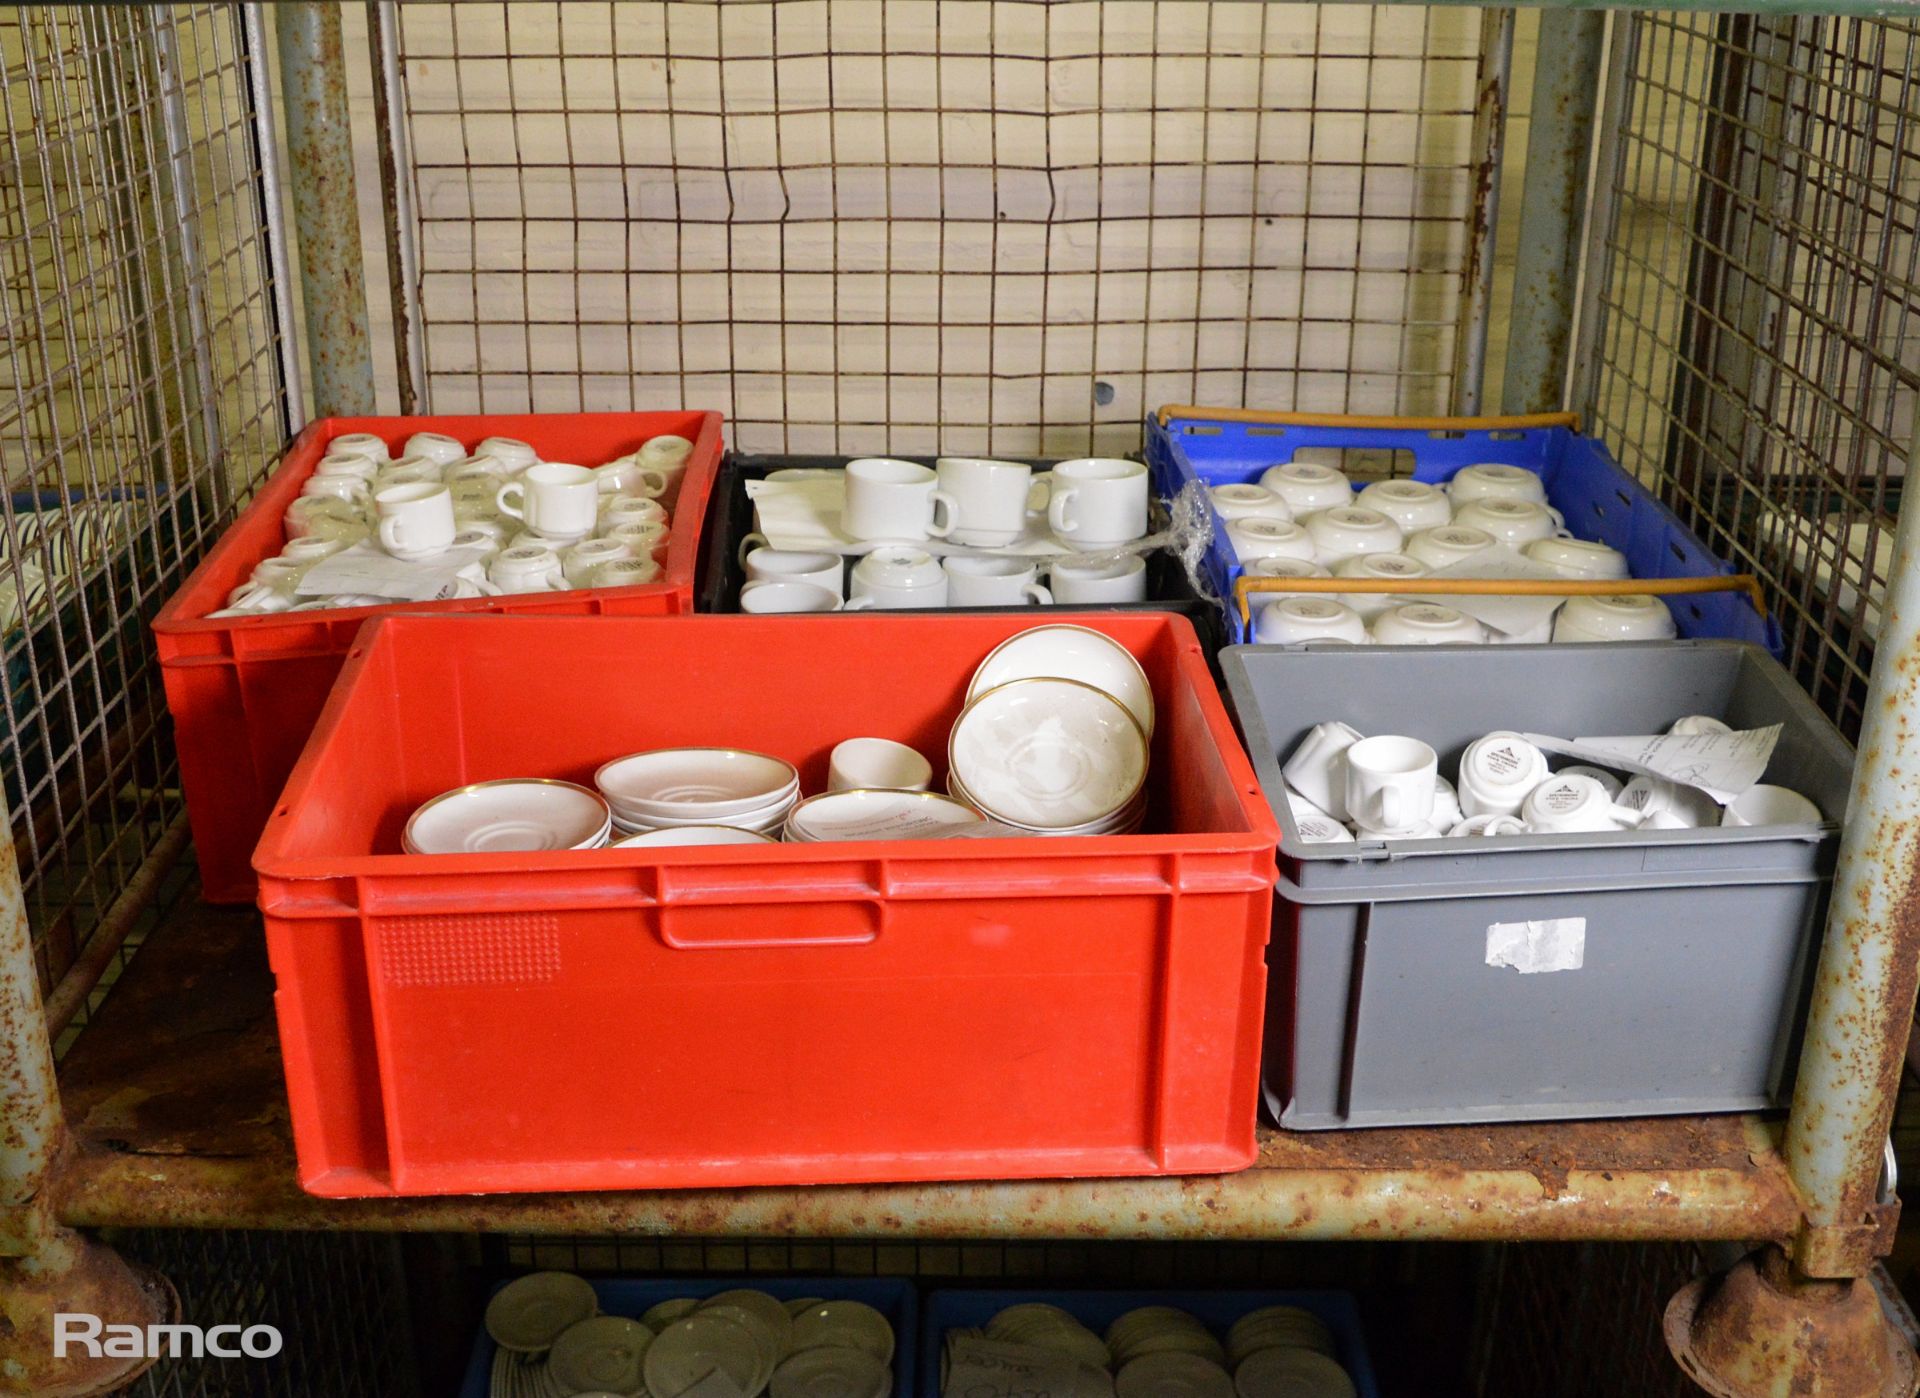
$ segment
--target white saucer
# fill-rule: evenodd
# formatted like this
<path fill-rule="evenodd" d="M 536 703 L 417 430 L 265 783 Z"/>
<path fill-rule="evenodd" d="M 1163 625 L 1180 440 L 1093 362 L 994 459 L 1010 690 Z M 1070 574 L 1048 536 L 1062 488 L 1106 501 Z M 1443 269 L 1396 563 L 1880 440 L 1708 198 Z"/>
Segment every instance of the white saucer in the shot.
<path fill-rule="evenodd" d="M 892 1386 L 892 1374 L 884 1363 L 863 1350 L 832 1347 L 817 1347 L 793 1353 L 780 1363 L 771 1380 L 771 1398 L 884 1398 Z"/>
<path fill-rule="evenodd" d="M 659 1302 L 652 1306 L 639 1317 L 640 1321 L 656 1333 L 672 1323 L 697 1310 L 700 1303 L 696 1298 L 680 1297 Z"/>
<path fill-rule="evenodd" d="M 625 836 L 610 843 L 610 848 L 721 846 L 758 845 L 779 843 L 769 835 L 728 826 L 706 825 L 691 825 L 642 832 Z"/>
<path fill-rule="evenodd" d="M 548 1356 L 548 1368 L 563 1392 L 608 1391 L 627 1393 L 636 1392 L 643 1381 L 643 1359 L 654 1338 L 652 1331 L 638 1321 L 614 1316 L 596 1316 L 571 1326 L 555 1340 Z"/>
<path fill-rule="evenodd" d="M 731 748 L 678 748 L 636 753 L 607 762 L 594 775 L 594 785 L 629 817 L 711 821 L 717 817 L 735 815 L 773 803 L 798 786 L 798 774 L 791 764 L 766 754 Z"/>
<path fill-rule="evenodd" d="M 853 789 L 814 796 L 796 805 L 786 821 L 785 838 L 794 843 L 942 838 L 954 829 L 978 822 L 981 814 L 953 798 L 930 792 Z"/>
<path fill-rule="evenodd" d="M 1036 678 L 1010 682 L 975 696 L 956 722 L 949 738 L 949 768 L 974 805 L 990 817 L 1035 830 L 1057 830 L 1096 824 L 1125 809 L 1141 791 L 1147 772 L 1148 745 L 1140 726 L 1123 704 L 1107 692 L 1078 681 L 1061 678 Z"/>
<path fill-rule="evenodd" d="M 1236 1391 L 1234 1381 L 1223 1368 L 1209 1360 L 1193 1354 L 1180 1352 L 1149 1353 L 1119 1368 L 1115 1381 L 1116 1398 L 1235 1398 Z"/>
<path fill-rule="evenodd" d="M 1302 1348 L 1272 1348 L 1258 1351 L 1241 1363 L 1236 1370 L 1233 1389 L 1238 1398 L 1357 1398 L 1357 1390 L 1350 1377 L 1338 1362 L 1313 1350 Z"/>
<path fill-rule="evenodd" d="M 526 1354 L 546 1350 L 568 1328 L 598 1313 L 597 1296 L 590 1284 L 574 1274 L 550 1271 L 529 1274 L 507 1284 L 490 1299 L 484 1315 L 486 1331 L 500 1348 Z"/>
<path fill-rule="evenodd" d="M 421 805 L 408 820 L 403 835 L 403 846 L 409 854 L 443 854 L 542 851 L 597 847 L 604 842 L 611 825 L 611 811 L 596 793 L 572 783 L 545 779 L 504 779 L 455 788 Z"/>
<path fill-rule="evenodd" d="M 895 1351 L 895 1337 L 891 1324 L 880 1311 L 862 1302 L 849 1300 L 817 1302 L 807 1309 L 795 1312 L 790 1349 L 796 1352 L 812 1348 L 835 1347 L 862 1350 L 883 1364 L 890 1363 Z"/>
<path fill-rule="evenodd" d="M 1016 680 L 1040 677 L 1058 677 L 1078 680 L 1109 693 L 1128 708 L 1149 738 L 1154 731 L 1155 713 L 1151 686 L 1140 663 L 1123 646 L 1098 631 L 1074 625 L 1056 624 L 1031 628 L 1004 641 L 983 660 L 970 681 L 966 697 L 969 702 L 987 690 Z"/>
<path fill-rule="evenodd" d="M 660 1394 L 679 1394 L 718 1368 L 746 1395 L 756 1394 L 769 1376 L 760 1372 L 761 1356 L 755 1335 L 739 1320 L 730 1315 L 701 1310 L 667 1325 L 646 1351 L 643 1366 L 648 1391 Z"/>

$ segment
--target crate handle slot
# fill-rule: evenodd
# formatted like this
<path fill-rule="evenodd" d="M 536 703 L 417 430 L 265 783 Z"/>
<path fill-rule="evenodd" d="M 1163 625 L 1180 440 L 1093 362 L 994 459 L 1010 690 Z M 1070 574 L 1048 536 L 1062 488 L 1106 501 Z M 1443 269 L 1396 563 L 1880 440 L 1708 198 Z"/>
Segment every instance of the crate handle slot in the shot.
<path fill-rule="evenodd" d="M 661 939 L 672 948 L 691 951 L 714 950 L 857 946 L 876 942 L 884 927 L 885 907 L 877 900 L 778 903 L 745 902 L 717 904 L 663 904 L 658 913 Z"/>
<path fill-rule="evenodd" d="M 1250 594 L 1257 592 L 1315 593 L 1380 593 L 1438 595 L 1564 596 L 1677 595 L 1745 590 L 1758 613 L 1765 618 L 1765 596 L 1757 576 L 1740 573 L 1710 577 L 1604 580 L 1542 579 L 1478 579 L 1443 577 L 1400 579 L 1372 578 L 1278 578 L 1243 575 L 1235 583 L 1235 595 L 1242 624 L 1251 623 Z"/>

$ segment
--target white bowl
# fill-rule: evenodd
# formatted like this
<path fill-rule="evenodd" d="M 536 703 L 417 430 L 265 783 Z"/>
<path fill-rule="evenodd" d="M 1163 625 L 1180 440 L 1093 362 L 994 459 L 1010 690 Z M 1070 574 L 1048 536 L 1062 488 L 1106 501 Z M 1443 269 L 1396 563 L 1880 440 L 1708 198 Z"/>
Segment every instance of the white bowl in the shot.
<path fill-rule="evenodd" d="M 614 759 L 594 772 L 594 784 L 613 805 L 626 813 L 710 822 L 715 818 L 753 811 L 773 803 L 798 786 L 798 773 L 791 764 L 770 755 L 740 749 L 687 747 L 642 752 Z"/>
<path fill-rule="evenodd" d="M 977 807 L 990 817 L 1032 829 L 1056 830 L 1095 824 L 1119 812 L 1138 795 L 1145 781 L 1149 745 L 1140 724 L 1113 695 L 1077 680 L 1045 677 L 1014 681 L 986 691 L 971 700 L 954 725 L 949 742 L 949 766 Z"/>
<path fill-rule="evenodd" d="M 601 796 L 576 784 L 548 779 L 505 779 L 478 783 L 451 790 L 424 803 L 410 816 L 403 833 L 403 846 L 409 854 L 528 852 L 596 847 L 606 839 L 613 817 Z"/>

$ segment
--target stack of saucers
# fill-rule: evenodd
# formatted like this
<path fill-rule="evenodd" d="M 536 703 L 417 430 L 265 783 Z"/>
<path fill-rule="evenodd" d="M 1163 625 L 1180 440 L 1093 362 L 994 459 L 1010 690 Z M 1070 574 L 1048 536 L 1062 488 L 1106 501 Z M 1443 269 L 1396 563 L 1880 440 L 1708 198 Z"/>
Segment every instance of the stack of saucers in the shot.
<path fill-rule="evenodd" d="M 612 760 L 595 772 L 594 783 L 611 808 L 613 830 L 623 838 L 701 827 L 725 827 L 775 839 L 798 798 L 799 780 L 795 767 L 779 758 L 751 751 L 726 748 L 672 748 L 637 753 Z M 714 842 L 694 837 L 697 844 Z"/>
<path fill-rule="evenodd" d="M 980 813 L 960 799 L 927 791 L 888 789 L 847 789 L 820 794 L 797 803 L 786 821 L 784 838 L 791 843 L 891 840 L 941 839 L 983 822 Z"/>
<path fill-rule="evenodd" d="M 607 802 L 590 790 L 569 782 L 540 778 L 491 780 L 456 788 L 427 801 L 412 814 L 403 833 L 403 849 L 410 854 L 474 854 L 600 848 L 607 843 L 614 818 Z"/>

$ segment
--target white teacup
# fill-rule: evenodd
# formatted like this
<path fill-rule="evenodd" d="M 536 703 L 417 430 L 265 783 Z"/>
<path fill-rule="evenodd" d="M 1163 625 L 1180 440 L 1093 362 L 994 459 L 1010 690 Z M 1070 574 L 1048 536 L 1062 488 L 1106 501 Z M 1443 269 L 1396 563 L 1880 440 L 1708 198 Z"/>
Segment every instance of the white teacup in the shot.
<path fill-rule="evenodd" d="M 1352 503 L 1353 489 L 1350 479 L 1342 471 L 1322 464 L 1296 461 L 1270 467 L 1260 477 L 1259 483 L 1283 499 L 1295 517 Z"/>
<path fill-rule="evenodd" d="M 503 463 L 507 468 L 508 474 L 517 474 L 529 468 L 538 462 L 539 458 L 533 447 L 525 441 L 504 436 L 491 436 L 476 444 L 471 454 L 482 457 L 490 457 Z"/>
<path fill-rule="evenodd" d="M 1501 463 L 1481 463 L 1460 468 L 1448 483 L 1448 492 L 1456 509 L 1471 502 L 1488 499 L 1526 500 L 1546 504 L 1547 496 L 1543 480 L 1538 474 L 1525 468 Z"/>
<path fill-rule="evenodd" d="M 857 789 L 880 790 L 928 790 L 932 777 L 932 766 L 922 754 L 907 745 L 878 737 L 859 737 L 845 740 L 835 746 L 829 757 L 828 791 Z"/>
<path fill-rule="evenodd" d="M 250 581 L 233 590 L 227 598 L 227 609 L 210 615 L 257 614 L 286 611 L 295 607 L 295 600 L 289 589 Z"/>
<path fill-rule="evenodd" d="M 1146 560 L 1138 555 L 1127 555 L 1116 558 L 1075 562 L 1057 562 L 1051 568 L 1049 574 L 1054 600 L 1062 605 L 1135 603 L 1147 600 L 1148 584 Z"/>
<path fill-rule="evenodd" d="M 1667 731 L 1671 734 L 1685 736 L 1732 733 L 1732 727 L 1722 720 L 1713 716 L 1696 714 L 1684 716 L 1673 723 Z"/>
<path fill-rule="evenodd" d="M 354 475 L 336 474 L 327 476 L 311 475 L 302 484 L 299 495 L 309 499 L 330 500 L 365 512 L 371 506 L 371 492 L 368 482 Z"/>
<path fill-rule="evenodd" d="M 662 434 L 650 439 L 642 445 L 638 455 L 640 462 L 651 469 L 664 473 L 671 473 L 685 467 L 694 448 L 694 444 L 690 439 L 674 434 Z"/>
<path fill-rule="evenodd" d="M 312 565 L 311 561 L 282 557 L 273 557 L 261 561 L 251 570 L 250 581 L 292 592 L 299 580 Z"/>
<path fill-rule="evenodd" d="M 1426 576 L 1431 570 L 1419 560 L 1403 553 L 1376 553 L 1355 556 L 1342 560 L 1334 570 L 1335 576 L 1387 580 L 1404 580 Z M 1383 591 L 1340 594 L 1339 598 L 1355 611 L 1363 621 L 1370 622 L 1394 605 L 1393 594 Z"/>
<path fill-rule="evenodd" d="M 1396 479 L 1371 483 L 1359 491 L 1355 504 L 1377 511 L 1393 520 L 1405 534 L 1448 524 L 1452 518 L 1452 504 L 1444 491 L 1428 483 L 1412 480 Z"/>
<path fill-rule="evenodd" d="M 1482 529 L 1510 548 L 1521 550 L 1538 541 L 1553 538 L 1563 530 L 1563 520 L 1546 505 L 1527 500 L 1494 498 L 1474 501 L 1456 510 L 1453 523 L 1457 526 Z"/>
<path fill-rule="evenodd" d="M 596 566 L 588 576 L 586 586 L 593 588 L 606 588 L 644 585 L 658 581 L 662 572 L 660 564 L 651 558 L 630 557 L 609 560 Z"/>
<path fill-rule="evenodd" d="M 1670 610 L 1659 598 L 1648 594 L 1629 594 L 1617 596 L 1571 596 L 1562 607 L 1555 622 L 1553 640 L 1562 643 L 1586 643 L 1633 640 L 1666 640 L 1676 637 L 1677 629 Z"/>
<path fill-rule="evenodd" d="M 1209 498 L 1216 515 L 1223 521 L 1256 517 L 1289 520 L 1293 518 L 1292 510 L 1283 498 L 1265 486 L 1254 484 L 1225 484 L 1209 487 Z"/>
<path fill-rule="evenodd" d="M 290 538 L 281 551 L 281 556 L 299 563 L 310 565 L 349 547 L 349 543 L 341 539 L 316 536 Z"/>
<path fill-rule="evenodd" d="M 362 511 L 357 507 L 327 496 L 303 496 L 292 501 L 283 515 L 283 526 L 288 539 L 312 537 L 339 540 L 349 545 L 366 538 L 371 533 Z"/>
<path fill-rule="evenodd" d="M 1284 778 L 1292 789 L 1339 821 L 1347 821 L 1345 752 L 1363 736 L 1357 729 L 1337 720 L 1316 724 L 1299 742 L 1282 768 Z"/>
<path fill-rule="evenodd" d="M 938 608 L 947 606 L 948 590 L 947 576 L 939 563 L 923 550 L 900 546 L 883 546 L 862 557 L 852 570 L 848 609 L 876 608 L 881 609 Z"/>
<path fill-rule="evenodd" d="M 1351 607 L 1332 596 L 1284 596 L 1259 608 L 1254 618 L 1253 639 L 1258 644 L 1292 644 L 1310 641 L 1330 641 L 1361 645 L 1368 639 L 1365 623 Z"/>
<path fill-rule="evenodd" d="M 1617 804 L 1598 781 L 1584 774 L 1563 772 L 1537 785 L 1524 799 L 1520 815 L 1530 831 L 1537 833 L 1578 833 L 1616 831 L 1636 828 L 1643 814 L 1635 808 Z"/>
<path fill-rule="evenodd" d="M 671 531 L 667 525 L 658 521 L 620 523 L 606 530 L 603 537 L 623 542 L 632 550 L 633 556 L 662 559 L 670 543 Z"/>
<path fill-rule="evenodd" d="M 1038 569 L 1035 563 L 1021 558 L 966 555 L 954 555 L 943 559 L 941 565 L 947 576 L 948 605 L 955 607 L 999 607 L 1049 604 L 1055 600 L 1053 592 L 1037 581 Z"/>
<path fill-rule="evenodd" d="M 453 437 L 443 434 L 423 431 L 412 434 L 403 444 L 402 457 L 424 457 L 444 467 L 463 460 L 468 456 L 467 448 Z"/>
<path fill-rule="evenodd" d="M 1359 505 L 1348 505 L 1325 510 L 1309 515 L 1302 521 L 1314 545 L 1316 561 L 1332 566 L 1345 558 L 1368 554 L 1397 553 L 1402 550 L 1405 535 L 1393 520 L 1377 511 Z"/>
<path fill-rule="evenodd" d="M 605 496 L 635 496 L 643 498 L 655 498 L 665 493 L 670 483 L 668 475 L 643 464 L 632 455 L 613 460 L 594 469 L 593 473 L 600 493 Z"/>
<path fill-rule="evenodd" d="M 1696 788 L 1657 777 L 1642 774 L 1632 777 L 1616 799 L 1622 805 L 1642 814 L 1642 829 L 1683 829 L 1717 825 L 1723 820 L 1718 806 L 1706 793 Z"/>
<path fill-rule="evenodd" d="M 562 562 L 558 553 L 550 546 L 543 544 L 519 544 L 502 551 L 494 557 L 488 567 L 488 579 L 504 593 L 515 594 L 565 590 Z"/>
<path fill-rule="evenodd" d="M 1486 644 L 1487 630 L 1478 620 L 1450 607 L 1429 603 L 1413 603 L 1390 607 L 1378 614 L 1371 627 L 1371 637 L 1375 643 L 1386 645 Z"/>
<path fill-rule="evenodd" d="M 1309 559 L 1281 556 L 1253 558 L 1245 563 L 1243 570 L 1247 576 L 1269 578 L 1330 578 L 1334 574 L 1325 566 Z M 1275 592 L 1261 592 L 1252 594 L 1256 597 L 1274 597 L 1286 594 Z"/>
<path fill-rule="evenodd" d="M 1575 764 L 1561 768 L 1559 775 L 1583 775 L 1597 781 L 1607 792 L 1610 800 L 1618 798 L 1622 792 L 1625 784 L 1618 776 L 1601 768 L 1584 764 Z"/>
<path fill-rule="evenodd" d="M 1464 818 L 1458 797 L 1457 788 L 1443 776 L 1437 776 L 1434 808 L 1429 820 L 1444 833 L 1449 831 Z"/>
<path fill-rule="evenodd" d="M 1535 745 L 1511 732 L 1492 733 L 1468 745 L 1462 754 L 1457 771 L 1457 790 L 1464 817 L 1491 815 L 1517 816 L 1528 794 L 1551 776 L 1545 754 Z"/>
<path fill-rule="evenodd" d="M 752 581 L 799 582 L 823 588 L 839 599 L 843 590 L 843 560 L 839 554 L 775 550 L 769 546 L 755 547 L 746 554 L 743 564 L 747 578 Z"/>
<path fill-rule="evenodd" d="M 1310 562 L 1316 561 L 1314 542 L 1304 527 L 1296 522 L 1265 517 L 1249 517 L 1226 522 L 1226 534 L 1238 560 L 1244 567 L 1261 558 L 1290 558 Z"/>
<path fill-rule="evenodd" d="M 947 536 L 953 543 L 984 547 L 997 547 L 1012 543 L 1025 529 L 1028 496 L 1033 474 L 1032 467 L 1026 463 L 971 457 L 938 457 L 935 468 L 937 493 L 946 495 L 952 502 L 951 528 Z"/>
<path fill-rule="evenodd" d="M 1468 560 L 1498 546 L 1498 539 L 1483 529 L 1449 524 L 1420 531 L 1407 538 L 1403 551 L 1437 571 Z"/>
<path fill-rule="evenodd" d="M 418 561 L 445 553 L 457 531 L 451 493 L 444 483 L 423 481 L 394 484 L 379 491 L 374 499 L 378 513 L 377 534 L 380 544 L 391 555 L 409 561 Z"/>
<path fill-rule="evenodd" d="M 353 453 L 330 453 L 322 458 L 313 471 L 313 476 L 347 476 L 370 482 L 380 470 L 382 464 L 369 457 Z"/>
<path fill-rule="evenodd" d="M 372 486 L 376 493 L 387 486 L 414 483 L 433 483 L 442 481 L 444 477 L 444 467 L 428 458 L 410 457 L 396 460 L 380 468 L 373 479 Z"/>
<path fill-rule="evenodd" d="M 1371 834 L 1407 834 L 1425 828 L 1434 810 L 1438 764 L 1435 749 L 1419 739 L 1398 735 L 1384 735 L 1361 739 L 1346 749 L 1346 806 L 1351 820 Z"/>
<path fill-rule="evenodd" d="M 1047 519 L 1049 528 L 1061 540 L 1081 552 L 1113 548 L 1144 536 L 1148 528 L 1148 475 L 1141 463 L 1121 458 L 1081 458 L 1059 462 L 1051 471 Z"/>
<path fill-rule="evenodd" d="M 1815 824 L 1822 823 L 1823 816 L 1816 804 L 1801 794 L 1783 786 L 1763 783 L 1749 788 L 1723 809 L 1721 824 L 1728 827 Z"/>
<path fill-rule="evenodd" d="M 585 588 L 597 568 L 606 563 L 636 557 L 635 551 L 624 541 L 608 538 L 590 538 L 566 548 L 562 553 L 563 576 L 571 588 Z"/>
<path fill-rule="evenodd" d="M 1539 539 L 1527 545 L 1523 551 L 1528 558 L 1566 577 L 1576 579 L 1611 580 L 1624 579 L 1631 575 L 1625 555 L 1605 544 L 1572 538 L 1552 537 Z"/>
<path fill-rule="evenodd" d="M 855 458 L 845 467 L 842 528 L 853 539 L 867 541 L 913 542 L 948 535 L 953 526 L 954 508 L 951 498 L 938 491 L 936 472 L 926 467 L 896 458 Z"/>
<path fill-rule="evenodd" d="M 843 604 L 839 593 L 807 582 L 774 580 L 751 580 L 741 587 L 740 611 L 751 614 L 783 614 L 831 612 L 840 610 Z"/>
<path fill-rule="evenodd" d="M 603 525 L 609 528 L 628 523 L 660 522 L 664 524 L 670 521 L 669 511 L 655 498 L 632 495 L 616 495 L 612 497 L 603 497 L 599 506 L 599 517 Z"/>
<path fill-rule="evenodd" d="M 372 433 L 348 433 L 331 438 L 327 444 L 327 454 L 349 454 L 363 456 L 377 463 L 384 463 L 390 459 L 389 448 L 384 440 Z"/>
<path fill-rule="evenodd" d="M 519 477 L 502 485 L 496 495 L 496 505 L 502 513 L 523 521 L 531 531 L 555 542 L 576 542 L 592 532 L 598 519 L 599 486 L 592 471 L 576 464 L 550 462 L 528 467 Z"/>

